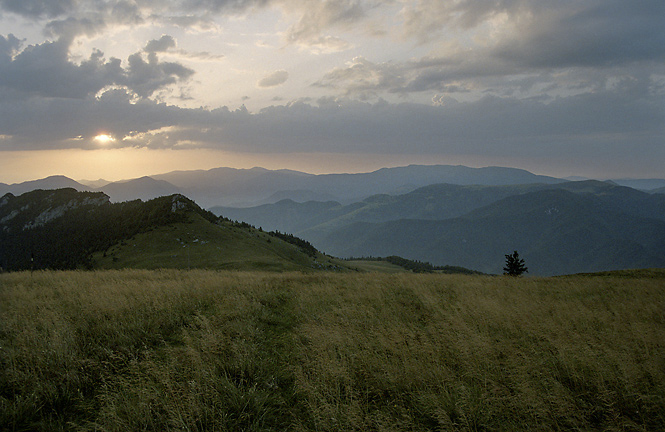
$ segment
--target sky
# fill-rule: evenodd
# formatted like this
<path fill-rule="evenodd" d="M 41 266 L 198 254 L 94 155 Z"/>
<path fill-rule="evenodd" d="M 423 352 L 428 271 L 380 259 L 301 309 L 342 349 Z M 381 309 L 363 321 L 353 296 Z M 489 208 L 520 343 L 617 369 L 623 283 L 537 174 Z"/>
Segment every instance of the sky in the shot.
<path fill-rule="evenodd" d="M 546 175 L 600 178 L 665 178 L 665 1 L 659 0 L 59 0 L 0 0 L 0 183 L 14 183 L 58 174 L 77 179 L 119 180 L 183 169 L 207 169 L 218 167 L 292 169 L 314 173 L 371 171 L 382 167 L 415 164 L 460 164 L 470 166 L 511 166 Z"/>

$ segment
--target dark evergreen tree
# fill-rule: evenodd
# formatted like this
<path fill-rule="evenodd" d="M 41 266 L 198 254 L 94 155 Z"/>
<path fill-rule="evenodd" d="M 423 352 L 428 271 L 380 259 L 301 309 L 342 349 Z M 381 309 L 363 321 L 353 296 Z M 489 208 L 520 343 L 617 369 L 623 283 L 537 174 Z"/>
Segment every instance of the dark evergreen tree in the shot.
<path fill-rule="evenodd" d="M 514 251 L 513 254 L 505 254 L 506 261 L 506 265 L 503 269 L 505 275 L 514 276 L 520 276 L 523 272 L 528 272 L 528 268 L 525 265 L 525 261 L 519 257 L 518 251 Z"/>

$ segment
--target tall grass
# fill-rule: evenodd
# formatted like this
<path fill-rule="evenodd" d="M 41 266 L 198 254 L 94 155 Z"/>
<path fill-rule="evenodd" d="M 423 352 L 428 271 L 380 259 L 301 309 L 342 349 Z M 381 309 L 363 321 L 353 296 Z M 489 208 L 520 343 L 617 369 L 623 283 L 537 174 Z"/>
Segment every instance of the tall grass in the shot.
<path fill-rule="evenodd" d="M 665 280 L 661 278 L 617 277 L 519 278 L 444 275 L 383 274 L 287 274 L 196 271 L 130 271 L 12 273 L 0 275 L 0 427 L 4 430 L 190 430 L 400 431 L 435 430 L 665 430 Z"/>

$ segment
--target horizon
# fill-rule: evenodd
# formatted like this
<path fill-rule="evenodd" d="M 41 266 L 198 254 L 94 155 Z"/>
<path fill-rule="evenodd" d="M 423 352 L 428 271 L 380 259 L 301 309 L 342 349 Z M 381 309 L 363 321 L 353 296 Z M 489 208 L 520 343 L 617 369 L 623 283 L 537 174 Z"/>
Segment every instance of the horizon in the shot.
<path fill-rule="evenodd" d="M 101 180 L 113 182 L 163 174 L 175 171 L 209 170 L 219 168 L 250 169 L 256 167 L 272 170 L 291 170 L 312 174 L 347 174 L 372 172 L 384 168 L 402 167 L 412 165 L 458 165 L 472 168 L 501 167 L 525 170 L 535 174 L 559 178 L 578 177 L 601 180 L 621 178 L 626 179 L 665 178 L 665 172 L 655 171 L 648 175 L 643 175 L 633 171 L 597 169 L 593 167 L 577 170 L 569 166 L 566 161 L 556 166 L 545 166 L 537 161 L 524 161 L 515 164 L 513 159 L 453 156 L 356 154 L 289 154 L 233 155 L 208 149 L 184 150 L 117 149 L 96 151 L 69 149 L 56 151 L 34 152 L 4 152 L 5 159 L 0 159 L 0 183 L 13 184 L 60 175 L 76 180 L 96 181 Z M 609 172 L 618 174 L 612 176 Z"/>
<path fill-rule="evenodd" d="M 623 177 L 597 178 L 581 176 L 569 176 L 563 177 L 551 176 L 534 172 L 520 168 L 495 165 L 480 166 L 474 167 L 462 164 L 424 164 L 414 163 L 405 165 L 384 166 L 376 169 L 341 172 L 310 172 L 301 170 L 286 168 L 267 168 L 262 166 L 242 167 L 217 166 L 212 168 L 204 169 L 179 169 L 131 177 L 115 179 L 110 179 L 101 177 L 96 179 L 88 178 L 77 178 L 62 174 L 53 174 L 41 177 L 15 182 L 8 182 L 0 179 L 0 184 L 4 184 L 8 186 L 12 186 L 33 181 L 38 181 L 53 178 L 63 177 L 81 184 L 85 186 L 89 186 L 95 183 L 100 182 L 108 184 L 113 183 L 121 183 L 144 178 L 152 178 L 177 172 L 193 172 L 210 171 L 218 169 L 228 169 L 242 171 L 260 170 L 275 171 L 289 171 L 318 176 L 321 175 L 341 175 L 364 174 L 373 173 L 384 169 L 401 168 L 416 166 L 424 167 L 425 166 L 433 167 L 438 166 L 456 166 L 476 169 L 489 168 L 502 168 L 520 170 L 528 172 L 535 175 L 544 176 L 571 181 L 586 181 L 590 180 L 601 181 L 624 180 L 661 180 L 665 181 L 665 177 Z M 98 188 L 101 186 L 90 186 L 94 188 Z"/>
<path fill-rule="evenodd" d="M 120 180 L 176 170 L 209 169 L 215 167 L 289 169 L 313 173 L 366 172 L 384 167 L 423 164 L 513 167 L 552 177 L 623 178 L 665 178 L 665 3 L 653 1 L 627 3 L 620 0 L 582 0 L 574 3 L 531 0 L 520 2 L 444 2 L 433 0 L 384 2 L 374 0 L 160 1 L 130 0 L 35 0 L 28 2 L 0 2 L 0 174 L 12 183 L 59 174 L 72 178 Z"/>

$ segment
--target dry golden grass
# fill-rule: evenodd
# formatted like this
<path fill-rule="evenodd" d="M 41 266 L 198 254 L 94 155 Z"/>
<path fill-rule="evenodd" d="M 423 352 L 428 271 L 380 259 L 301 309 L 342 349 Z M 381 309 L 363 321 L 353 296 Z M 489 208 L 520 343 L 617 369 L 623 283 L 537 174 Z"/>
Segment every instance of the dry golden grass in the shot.
<path fill-rule="evenodd" d="M 222 272 L 208 271 L 131 271 L 10 273 L 0 275 L 0 430 L 283 430 L 312 431 L 363 430 L 390 431 L 445 430 L 665 430 L 665 278 L 613 277 L 519 278 L 445 275 Z"/>

